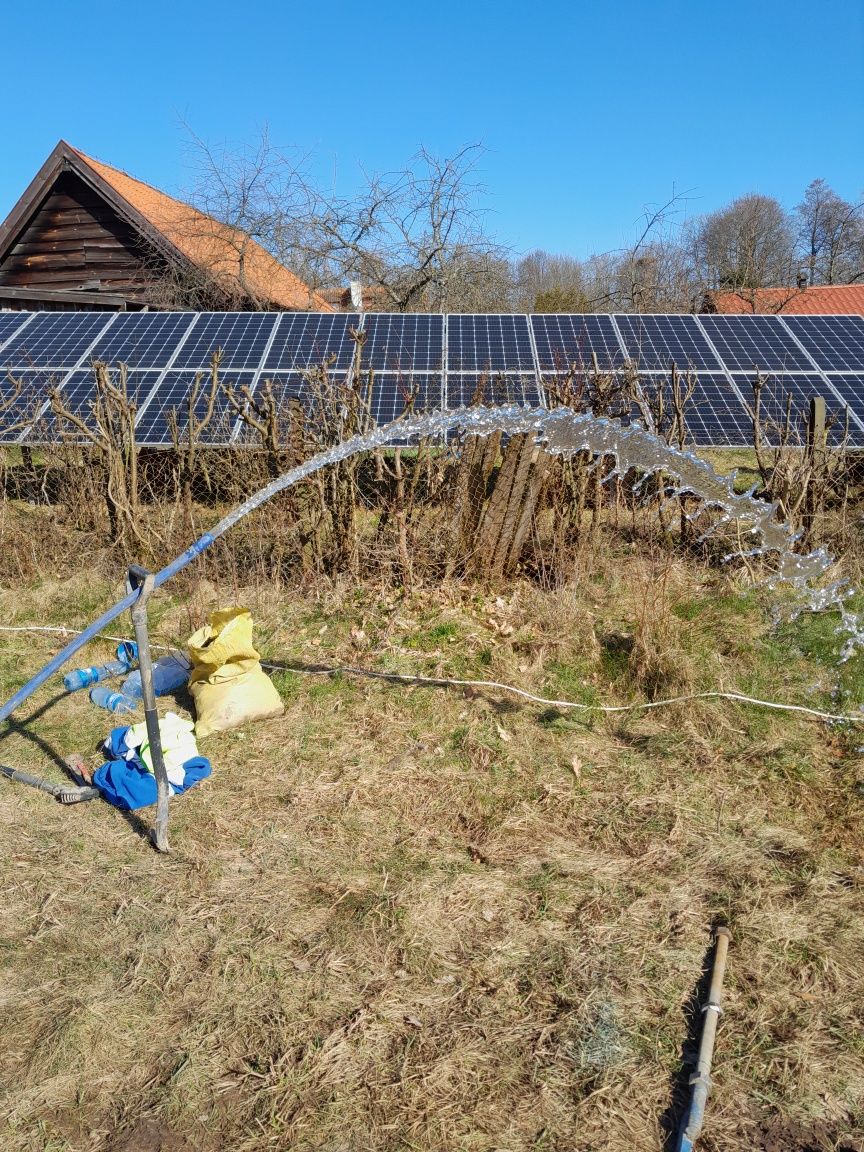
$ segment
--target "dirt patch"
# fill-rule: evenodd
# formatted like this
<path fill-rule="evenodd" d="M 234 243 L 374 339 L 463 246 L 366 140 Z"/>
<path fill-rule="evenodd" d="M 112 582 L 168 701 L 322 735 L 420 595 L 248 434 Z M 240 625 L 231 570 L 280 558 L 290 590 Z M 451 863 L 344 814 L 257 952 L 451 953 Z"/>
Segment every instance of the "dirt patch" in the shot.
<path fill-rule="evenodd" d="M 196 1134 L 188 1133 L 179 1133 L 165 1122 L 156 1118 L 144 1118 L 134 1123 L 133 1127 L 124 1130 L 114 1135 L 106 1146 L 106 1152 L 194 1152 L 213 1152 L 220 1145 L 217 1138 L 202 1131 Z"/>
<path fill-rule="evenodd" d="M 807 1125 L 788 1120 L 778 1118 L 763 1126 L 759 1132 L 756 1148 L 761 1152 L 864 1152 L 864 1140 L 839 1132 L 837 1127 L 822 1123 Z"/>

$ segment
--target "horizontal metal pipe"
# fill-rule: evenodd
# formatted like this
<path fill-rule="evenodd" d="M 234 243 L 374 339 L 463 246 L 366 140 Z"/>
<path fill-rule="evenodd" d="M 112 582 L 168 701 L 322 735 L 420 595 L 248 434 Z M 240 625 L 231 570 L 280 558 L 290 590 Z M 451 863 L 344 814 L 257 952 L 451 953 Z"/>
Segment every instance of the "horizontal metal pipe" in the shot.
<path fill-rule="evenodd" d="M 705 1108 L 711 1087 L 711 1070 L 716 1033 L 721 1008 L 722 985 L 724 979 L 728 948 L 731 934 L 727 927 L 719 927 L 716 933 L 715 953 L 708 1001 L 703 1007 L 704 1020 L 696 1071 L 690 1078 L 692 1094 L 682 1127 L 677 1152 L 691 1152 L 703 1126 Z"/>

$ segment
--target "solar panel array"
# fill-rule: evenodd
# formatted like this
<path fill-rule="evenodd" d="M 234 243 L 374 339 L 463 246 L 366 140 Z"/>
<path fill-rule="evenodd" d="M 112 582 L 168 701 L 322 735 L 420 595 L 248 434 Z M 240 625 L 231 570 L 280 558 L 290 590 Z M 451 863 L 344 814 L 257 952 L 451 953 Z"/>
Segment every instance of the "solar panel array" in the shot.
<path fill-rule="evenodd" d="M 313 403 L 309 371 L 322 371 L 342 379 L 354 372 L 358 342 L 370 411 L 379 424 L 412 412 L 480 403 L 547 404 L 552 396 L 589 396 L 596 371 L 621 381 L 638 378 L 647 399 L 668 388 L 673 364 L 692 394 L 686 409 L 690 439 L 699 446 L 749 446 L 755 381 L 758 376 L 761 413 L 769 427 L 784 422 L 790 397 L 795 420 L 816 396 L 825 397 L 835 442 L 848 419 L 850 445 L 864 448 L 864 318 L 858 316 L 489 314 L 420 314 L 0 312 L 0 442 L 55 443 L 61 435 L 87 439 L 67 418 L 59 428 L 48 396 L 54 389 L 64 408 L 86 427 L 95 428 L 93 364 L 126 365 L 126 389 L 136 408 L 136 437 L 143 446 L 166 447 L 187 424 L 190 411 L 199 417 L 214 404 L 205 437 L 213 443 L 235 443 L 247 437 L 222 387 L 211 396 L 210 367 L 214 352 L 219 351 L 219 379 L 239 397 L 272 396 L 277 404 Z"/>

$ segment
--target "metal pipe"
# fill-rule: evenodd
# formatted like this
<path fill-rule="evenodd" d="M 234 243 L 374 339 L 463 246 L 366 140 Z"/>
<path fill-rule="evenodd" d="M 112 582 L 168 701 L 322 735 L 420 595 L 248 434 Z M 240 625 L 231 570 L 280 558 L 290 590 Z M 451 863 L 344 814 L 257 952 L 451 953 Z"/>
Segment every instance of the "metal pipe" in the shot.
<path fill-rule="evenodd" d="M 732 935 L 727 927 L 719 927 L 716 931 L 715 952 L 708 1000 L 702 1009 L 704 1020 L 696 1070 L 689 1080 L 693 1092 L 682 1125 L 677 1152 L 691 1152 L 702 1128 L 706 1104 L 711 1087 L 710 1074 L 717 1027 L 721 1010 L 722 985 L 725 973 L 728 946 Z"/>
<path fill-rule="evenodd" d="M 153 838 L 156 848 L 161 852 L 167 852 L 169 848 L 167 834 L 170 788 L 164 763 L 154 685 L 152 664 L 147 623 L 147 604 L 154 587 L 154 575 L 133 564 L 129 569 L 128 583 L 131 591 L 137 591 L 137 597 L 130 610 L 136 638 L 146 727 L 153 769 L 157 787 L 157 807 Z"/>
<path fill-rule="evenodd" d="M 5 765 L 0 765 L 0 774 L 9 779 L 32 787 L 45 792 L 57 798 L 60 793 L 62 786 L 46 779 L 35 776 L 28 773 L 13 769 Z"/>
<path fill-rule="evenodd" d="M 24 784 L 45 792 L 52 796 L 61 803 L 67 805 L 87 801 L 99 797 L 100 793 L 97 788 L 87 785 L 70 787 L 69 785 L 58 784 L 49 780 L 16 770 L 4 765 L 0 765 L 0 775 L 16 782 Z"/>
<path fill-rule="evenodd" d="M 32 678 L 0 707 L 0 722 L 7 719 L 25 700 L 56 672 L 78 651 L 93 639 L 121 614 L 134 605 L 139 593 L 137 589 L 130 592 L 75 637 Z M 215 537 L 208 533 L 195 542 L 183 553 L 153 577 L 154 588 L 159 587 L 198 556 L 212 544 Z"/>

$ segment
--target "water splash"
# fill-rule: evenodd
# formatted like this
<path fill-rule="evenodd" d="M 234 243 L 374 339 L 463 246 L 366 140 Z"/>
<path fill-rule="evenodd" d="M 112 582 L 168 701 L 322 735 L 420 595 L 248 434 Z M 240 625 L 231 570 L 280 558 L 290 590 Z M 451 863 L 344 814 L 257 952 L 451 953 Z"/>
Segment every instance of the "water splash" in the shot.
<path fill-rule="evenodd" d="M 864 647 L 864 625 L 845 603 L 852 591 L 844 580 L 822 587 L 814 586 L 828 571 L 834 560 L 823 548 L 801 555 L 793 550 L 798 537 L 789 526 L 778 519 L 777 505 L 754 499 L 754 489 L 742 494 L 734 492 L 734 476 L 717 475 L 712 465 L 691 451 L 674 448 L 636 422 L 624 427 L 618 421 L 561 407 L 550 410 L 508 406 L 437 411 L 396 421 L 350 439 L 320 453 L 271 482 L 224 518 L 210 533 L 214 539 L 279 492 L 298 483 L 316 471 L 360 453 L 391 445 L 417 442 L 425 438 L 442 438 L 455 433 L 484 436 L 499 432 L 509 435 L 530 433 L 550 454 L 568 458 L 587 451 L 599 459 L 612 457 L 615 463 L 607 479 L 634 470 L 644 475 L 640 483 L 661 471 L 670 485 L 667 498 L 690 494 L 720 514 L 700 539 L 709 538 L 734 521 L 745 546 L 726 555 L 724 560 L 762 558 L 773 564 L 768 586 L 788 585 L 800 595 L 798 611 L 840 609 L 841 621 L 838 632 L 847 636 L 840 660 L 847 660 L 857 648 Z"/>
<path fill-rule="evenodd" d="M 831 558 L 823 548 L 803 556 L 794 553 L 795 533 L 776 519 L 776 507 L 753 499 L 753 493 L 735 494 L 732 478 L 718 476 L 711 466 L 693 453 L 672 448 L 637 423 L 625 428 L 617 422 L 564 408 L 550 410 L 505 407 L 462 409 L 451 412 L 435 412 L 398 421 L 333 446 L 274 480 L 235 509 L 152 577 L 158 588 L 191 563 L 240 520 L 273 497 L 322 468 L 375 448 L 461 433 L 482 436 L 497 432 L 530 434 L 552 454 L 567 457 L 583 452 L 615 460 L 614 475 L 636 470 L 647 476 L 660 472 L 672 481 L 670 494 L 691 494 L 722 513 L 705 535 L 734 520 L 751 544 L 727 556 L 771 557 L 775 565 L 770 584 L 786 583 L 798 592 L 801 605 L 814 611 L 835 607 L 841 611 L 840 631 L 848 635 L 841 659 L 848 659 L 857 648 L 864 647 L 864 627 L 844 603 L 850 593 L 847 585 L 840 581 L 823 588 L 812 587 L 830 568 Z M 42 669 L 0 706 L 0 723 L 7 718 L 66 662 L 136 601 L 137 591 L 130 591 L 54 655 Z"/>

